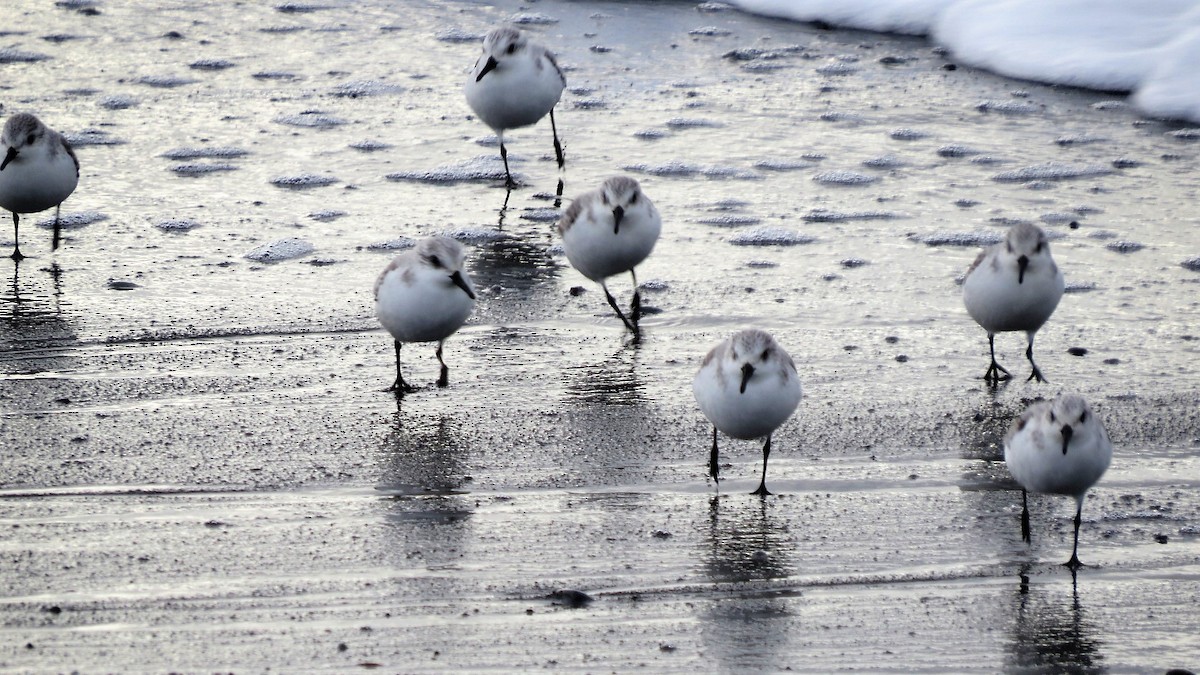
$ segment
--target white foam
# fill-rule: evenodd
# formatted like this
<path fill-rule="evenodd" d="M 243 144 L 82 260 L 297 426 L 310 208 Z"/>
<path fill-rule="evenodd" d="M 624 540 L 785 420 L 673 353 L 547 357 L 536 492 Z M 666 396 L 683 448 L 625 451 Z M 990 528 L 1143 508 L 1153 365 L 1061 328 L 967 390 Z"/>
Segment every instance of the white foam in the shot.
<path fill-rule="evenodd" d="M 247 252 L 243 257 L 260 262 L 278 262 L 303 256 L 313 252 L 315 248 L 310 242 L 297 238 L 285 238 L 261 245 Z"/>
<path fill-rule="evenodd" d="M 1156 117 L 1185 119 L 1200 123 L 1200 47 L 1200 5 L 1192 0 L 998 0 L 731 0 L 744 11 L 807 22 L 820 21 L 842 27 L 927 36 L 952 51 L 954 59 L 1012 77 L 1101 90 L 1131 92 L 1130 102 L 1144 114 Z"/>
<path fill-rule="evenodd" d="M 760 227 L 735 234 L 726 240 L 731 244 L 742 246 L 787 246 L 808 244 L 815 242 L 816 238 L 790 229 L 775 227 Z"/>
<path fill-rule="evenodd" d="M 186 218 L 173 218 L 157 222 L 154 227 L 167 232 L 186 232 L 201 226 L 199 222 L 195 220 Z"/>

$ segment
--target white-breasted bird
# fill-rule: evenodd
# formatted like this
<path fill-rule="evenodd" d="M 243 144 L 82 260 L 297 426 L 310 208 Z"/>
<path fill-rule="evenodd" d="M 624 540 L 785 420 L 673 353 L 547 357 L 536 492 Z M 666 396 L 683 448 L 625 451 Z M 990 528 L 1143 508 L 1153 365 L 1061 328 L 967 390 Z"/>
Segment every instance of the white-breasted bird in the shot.
<path fill-rule="evenodd" d="M 465 85 L 465 93 L 468 104 L 480 119 L 496 132 L 500 142 L 500 150 L 506 173 L 506 182 L 509 187 L 516 185 L 510 173 L 504 135 L 506 130 L 532 125 L 549 114 L 557 162 L 560 168 L 565 164 L 562 147 L 557 135 L 553 109 L 560 99 L 566 80 L 552 53 L 542 46 L 529 40 L 523 33 L 510 27 L 498 27 L 489 32 L 483 42 L 482 53 Z"/>
<path fill-rule="evenodd" d="M 59 210 L 62 202 L 72 194 L 78 184 L 79 174 L 79 162 L 71 146 L 62 135 L 46 126 L 35 116 L 29 113 L 17 113 L 8 118 L 0 135 L 3 157 L 0 161 L 0 206 L 12 213 L 14 228 L 14 249 L 10 257 L 19 261 L 25 257 L 19 250 L 19 214 L 33 213 L 56 207 L 56 213 L 53 228 L 52 250 L 57 250 L 60 240 L 60 225 Z"/>
<path fill-rule="evenodd" d="M 475 292 L 465 268 L 465 253 L 460 243 L 447 237 L 435 236 L 420 241 L 415 247 L 396 256 L 383 271 L 375 282 L 374 292 L 378 320 L 394 339 L 397 375 L 391 389 L 401 396 L 414 389 L 402 377 L 400 359 L 401 343 L 437 341 L 436 357 L 441 365 L 438 387 L 445 387 L 448 383 L 448 369 L 442 357 L 443 342 L 464 324 L 474 307 Z"/>
<path fill-rule="evenodd" d="M 747 329 L 734 334 L 711 349 L 705 357 L 693 383 L 693 392 L 702 411 L 714 427 L 709 462 L 709 475 L 718 482 L 719 468 L 717 430 L 734 438 L 745 440 L 764 438 L 762 480 L 753 494 L 764 496 L 771 494 L 765 484 L 767 465 L 771 449 L 771 436 L 795 411 L 802 397 L 801 384 L 792 358 L 767 332 L 756 329 Z"/>
<path fill-rule="evenodd" d="M 1020 223 L 1011 228 L 1004 241 L 981 252 L 968 271 L 963 284 L 963 300 L 969 314 L 988 334 L 991 363 L 983 379 L 995 384 L 1012 376 L 995 360 L 994 337 L 997 332 L 1024 331 L 1027 336 L 1026 356 L 1033 368 L 1029 380 L 1046 381 L 1033 359 L 1034 335 L 1055 311 L 1065 289 L 1064 277 L 1053 259 L 1045 232 L 1034 224 Z"/>
<path fill-rule="evenodd" d="M 1051 401 L 1040 401 L 1033 404 L 1015 420 L 1004 440 L 1004 455 L 1009 472 L 1022 488 L 1022 538 L 1027 544 L 1031 541 L 1027 496 L 1029 492 L 1072 496 L 1076 502 L 1072 556 L 1066 565 L 1074 570 L 1081 566 L 1077 554 L 1082 505 L 1087 492 L 1103 475 L 1111 462 L 1112 447 L 1103 425 L 1083 398 L 1077 395 L 1062 395 Z"/>
<path fill-rule="evenodd" d="M 565 253 L 572 266 L 586 277 L 600 284 L 608 302 L 629 330 L 638 336 L 641 302 L 635 268 L 650 255 L 661 233 L 661 217 L 636 180 L 627 176 L 615 176 L 605 180 L 598 189 L 583 194 L 574 199 L 557 222 Z M 607 288 L 606 279 L 624 272 L 631 273 L 633 285 L 630 317 L 626 317 Z"/>

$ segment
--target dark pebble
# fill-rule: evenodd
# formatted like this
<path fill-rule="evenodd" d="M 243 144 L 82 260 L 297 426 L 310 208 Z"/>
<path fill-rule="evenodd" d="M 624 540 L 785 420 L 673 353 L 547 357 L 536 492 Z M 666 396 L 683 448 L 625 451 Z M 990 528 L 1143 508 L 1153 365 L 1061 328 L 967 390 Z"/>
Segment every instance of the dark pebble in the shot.
<path fill-rule="evenodd" d="M 949 63 L 951 64 L 946 64 L 942 66 L 942 69 L 948 71 L 954 71 L 958 68 L 955 64 Z"/>
<path fill-rule="evenodd" d="M 895 361 L 901 363 L 906 363 L 909 359 L 908 355 L 900 354 L 895 357 Z"/>
<path fill-rule="evenodd" d="M 1121 359 L 1115 358 L 1104 359 L 1103 364 L 1108 365 L 1118 365 Z"/>
<path fill-rule="evenodd" d="M 1154 537 L 1156 542 L 1160 544 L 1167 544 L 1169 540 L 1168 536 L 1164 534 L 1159 534 Z"/>
<path fill-rule="evenodd" d="M 1082 356 L 1086 355 L 1089 351 L 1085 348 L 1079 347 L 1072 347 L 1067 350 L 1070 355 L 1077 356 Z"/>
<path fill-rule="evenodd" d="M 348 650 L 348 645 L 347 647 L 346 643 L 342 642 L 337 645 L 337 650 L 340 652 L 344 652 Z"/>
<path fill-rule="evenodd" d="M 574 608 L 584 607 L 595 599 L 586 593 L 577 590 L 567 589 L 553 592 L 547 597 L 554 602 L 552 603 Z"/>
<path fill-rule="evenodd" d="M 585 288 L 581 286 L 574 286 L 569 290 L 569 294 L 573 297 L 576 297 L 586 292 Z"/>

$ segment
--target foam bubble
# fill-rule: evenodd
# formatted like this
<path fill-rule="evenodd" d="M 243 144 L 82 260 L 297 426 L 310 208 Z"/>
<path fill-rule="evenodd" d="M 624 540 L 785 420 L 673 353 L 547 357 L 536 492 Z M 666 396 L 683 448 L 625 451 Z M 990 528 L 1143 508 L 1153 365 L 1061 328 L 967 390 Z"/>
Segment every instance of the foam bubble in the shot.
<path fill-rule="evenodd" d="M 244 257 L 255 261 L 267 263 L 285 261 L 306 255 L 313 252 L 316 248 L 310 242 L 297 238 L 285 238 L 261 245 L 247 252 Z"/>
<path fill-rule="evenodd" d="M 774 227 L 761 227 L 735 234 L 726 240 L 731 244 L 741 246 L 789 246 L 807 244 L 815 242 L 816 238 L 790 229 Z"/>

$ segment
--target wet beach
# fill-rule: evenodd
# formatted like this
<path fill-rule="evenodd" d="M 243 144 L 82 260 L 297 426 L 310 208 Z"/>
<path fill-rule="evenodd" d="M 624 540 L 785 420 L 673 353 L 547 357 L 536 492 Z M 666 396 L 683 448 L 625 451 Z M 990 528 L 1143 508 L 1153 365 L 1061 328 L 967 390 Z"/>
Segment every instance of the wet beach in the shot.
<path fill-rule="evenodd" d="M 44 3 L 21 0 L 0 19 L 0 114 L 30 110 L 73 141 L 82 167 L 79 187 L 63 206 L 65 246 L 50 254 L 49 212 L 22 218 L 23 263 L 0 262 L 0 669 L 17 672 L 576 670 L 721 671 L 1153 672 L 1200 667 L 1195 608 L 1200 596 L 1200 233 L 1195 212 L 1199 134 L 1187 124 L 1143 118 L 1117 94 L 1021 82 L 963 66 L 921 38 L 821 28 L 684 2 L 302 3 Z M 762 458 L 757 443 L 723 440 L 720 490 L 707 479 L 709 428 L 691 396 L 691 380 L 708 347 L 746 325 L 770 330 L 795 359 L 805 392 L 798 413 L 774 435 L 767 500 L 751 496 Z M 1115 443 L 1113 464 L 1084 504 L 1077 583 L 1060 564 L 1070 555 L 1073 510 L 1067 498 L 1032 497 L 1033 546 L 1020 541 L 1020 492 L 1002 463 L 1002 434 L 1030 401 L 1071 390 L 1088 398 Z M 662 239 L 638 272 L 648 310 L 640 342 L 631 340 L 595 285 L 569 267 L 554 228 L 558 182 L 565 200 L 620 172 L 636 177 L 664 217 Z M 470 322 L 445 345 L 451 386 L 438 390 L 433 345 L 405 348 L 405 375 L 421 389 L 400 402 L 386 390 L 395 374 L 391 340 L 375 321 L 371 285 L 397 249 L 435 232 L 462 240 L 479 299 Z M 959 283 L 977 252 L 1023 220 L 1045 228 L 1069 291 L 1035 343 L 1047 384 L 1025 383 L 1024 335 L 999 334 L 996 356 L 1018 379 L 986 387 L 987 335 L 965 314 Z M 461 87 L 487 29 L 510 20 L 556 52 L 569 82 L 556 114 L 567 166 L 557 170 L 547 122 L 505 135 L 521 188 L 505 191 L 496 140 L 466 107 Z M 627 302 L 628 277 L 609 284 Z M 12 244 L 6 213 L 0 250 Z"/>

